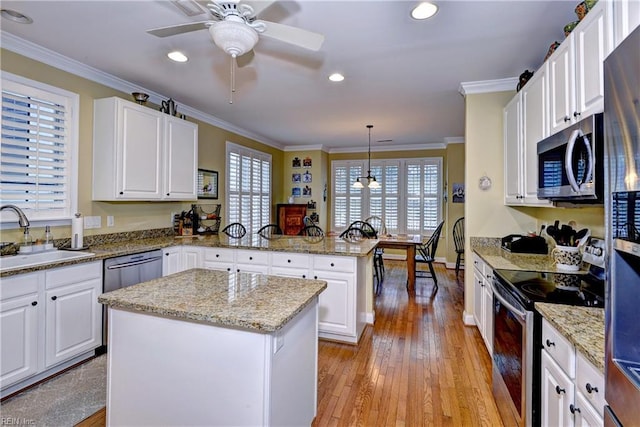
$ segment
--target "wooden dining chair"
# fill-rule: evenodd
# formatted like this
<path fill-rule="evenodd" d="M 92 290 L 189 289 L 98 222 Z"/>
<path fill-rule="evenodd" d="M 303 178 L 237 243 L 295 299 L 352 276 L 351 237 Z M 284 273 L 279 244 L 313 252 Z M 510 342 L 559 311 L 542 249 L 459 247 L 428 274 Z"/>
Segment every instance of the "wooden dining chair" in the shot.
<path fill-rule="evenodd" d="M 246 228 L 240 223 L 236 222 L 237 223 L 232 223 L 227 225 L 222 231 L 230 237 L 235 238 L 241 238 L 245 236 L 246 232 Z"/>
<path fill-rule="evenodd" d="M 324 232 L 320 226 L 314 225 L 306 226 L 298 233 L 299 236 L 303 236 L 305 241 L 312 243 L 316 243 L 322 241 L 324 238 Z"/>
<path fill-rule="evenodd" d="M 378 283 L 376 290 L 377 294 L 381 288 L 379 283 L 384 279 L 385 269 L 383 260 L 384 250 L 383 248 L 375 248 L 374 253 L 374 262 L 379 270 Z M 386 225 L 384 221 L 381 217 L 377 216 L 371 216 L 363 220 L 370 224 L 375 230 L 378 236 L 382 236 L 387 235 L 387 230 Z"/>
<path fill-rule="evenodd" d="M 420 277 L 425 278 L 432 278 L 434 282 L 434 288 L 433 286 L 432 297 L 436 293 L 438 288 L 437 279 L 433 265 L 440 236 L 444 224 L 443 220 L 436 228 L 426 243 L 421 244 L 416 246 L 415 265 L 415 272 L 416 278 Z M 418 270 L 418 264 L 427 264 L 430 271 Z"/>
<path fill-rule="evenodd" d="M 339 237 L 352 241 L 356 241 L 364 238 L 373 239 L 378 239 L 378 234 L 375 228 L 369 223 L 365 221 L 354 221 L 349 226 Z M 379 294 L 381 287 L 381 283 L 384 276 L 384 268 L 382 258 L 382 249 L 374 248 L 373 263 L 373 271 L 376 284 L 375 294 Z"/>
<path fill-rule="evenodd" d="M 269 239 L 273 238 L 276 236 L 282 235 L 283 233 L 280 227 L 276 224 L 267 224 L 259 229 L 257 233 L 259 235 L 264 238 Z"/>
<path fill-rule="evenodd" d="M 465 260 L 464 259 L 464 217 L 460 217 L 454 224 L 453 229 L 453 237 L 455 249 L 457 255 L 455 269 L 456 277 L 458 277 L 461 261 Z"/>

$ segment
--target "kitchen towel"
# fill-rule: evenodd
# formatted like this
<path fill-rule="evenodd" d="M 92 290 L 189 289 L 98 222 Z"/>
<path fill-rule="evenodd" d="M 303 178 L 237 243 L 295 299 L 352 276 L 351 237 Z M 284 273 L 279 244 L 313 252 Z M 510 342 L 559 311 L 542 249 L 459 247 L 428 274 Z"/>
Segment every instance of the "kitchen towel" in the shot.
<path fill-rule="evenodd" d="M 74 218 L 72 218 L 71 246 L 72 249 L 78 249 L 83 247 L 83 231 L 84 227 L 83 222 L 83 218 L 80 213 L 76 213 Z"/>

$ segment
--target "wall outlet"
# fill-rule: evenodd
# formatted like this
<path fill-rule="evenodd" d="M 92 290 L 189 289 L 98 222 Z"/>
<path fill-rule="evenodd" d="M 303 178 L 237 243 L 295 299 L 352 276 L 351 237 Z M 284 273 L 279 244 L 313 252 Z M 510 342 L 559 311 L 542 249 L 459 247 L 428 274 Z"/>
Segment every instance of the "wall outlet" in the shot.
<path fill-rule="evenodd" d="M 101 216 L 86 216 L 84 219 L 84 228 L 87 229 L 94 229 L 101 228 Z"/>
<path fill-rule="evenodd" d="M 114 216 L 110 215 L 108 216 L 107 217 L 107 227 L 114 227 Z"/>

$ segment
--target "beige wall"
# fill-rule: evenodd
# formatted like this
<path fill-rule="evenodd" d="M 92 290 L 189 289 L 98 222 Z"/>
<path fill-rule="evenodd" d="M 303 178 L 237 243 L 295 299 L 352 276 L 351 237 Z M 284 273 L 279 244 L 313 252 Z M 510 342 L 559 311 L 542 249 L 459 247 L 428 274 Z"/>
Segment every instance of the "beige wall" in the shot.
<path fill-rule="evenodd" d="M 78 211 L 87 216 L 102 216 L 103 228 L 86 230 L 86 236 L 116 232 L 167 227 L 171 226 L 171 213 L 189 209 L 191 202 L 92 202 L 92 150 L 93 104 L 94 99 L 114 96 L 130 99 L 130 95 L 27 58 L 9 51 L 2 49 L 0 53 L 1 70 L 8 72 L 74 92 L 79 95 L 80 105 L 78 200 Z M 273 157 L 273 177 L 274 203 L 282 197 L 281 193 L 283 174 L 283 151 L 273 148 L 199 121 L 199 166 L 203 168 L 217 170 L 219 174 L 219 201 L 224 207 L 225 187 L 225 141 L 229 141 L 270 153 Z M 2 230 L 2 241 L 19 241 L 21 230 Z M 53 227 L 52 232 L 56 238 L 70 237 L 70 226 Z M 106 228 L 106 215 L 114 215 L 115 226 Z M 35 227 L 33 231 L 34 237 L 39 237 L 42 231 Z"/>
<path fill-rule="evenodd" d="M 447 228 L 442 233 L 448 232 L 446 240 L 446 245 L 445 252 L 440 251 L 441 256 L 445 256 L 448 264 L 455 263 L 457 255 L 455 251 L 455 246 L 452 233 L 453 226 L 457 219 L 464 216 L 465 203 L 453 203 L 453 184 L 465 183 L 465 145 L 458 143 L 447 145 L 447 161 L 445 165 L 445 187 L 447 191 L 447 199 L 445 215 Z"/>
<path fill-rule="evenodd" d="M 327 201 L 323 200 L 323 192 L 326 181 L 326 169 L 325 165 L 327 153 L 320 150 L 312 150 L 308 151 L 288 151 L 284 152 L 284 160 L 281 199 L 276 203 L 288 203 L 288 199 L 292 192 L 292 187 L 300 187 L 301 189 L 308 184 L 312 191 L 310 198 L 305 197 L 295 198 L 293 203 L 300 204 L 305 204 L 312 200 L 316 202 L 316 211 L 319 216 L 319 220 L 318 224 L 323 230 L 327 230 Z M 292 181 L 292 174 L 296 173 L 303 174 L 308 170 L 312 177 L 312 182 L 307 184 L 302 182 L 295 184 Z M 297 157 L 301 161 L 306 158 L 310 158 L 312 162 L 310 167 L 292 168 L 292 160 Z M 309 215 L 313 211 L 309 211 Z"/>
<path fill-rule="evenodd" d="M 469 242 L 470 237 L 503 237 L 507 235 L 539 230 L 541 225 L 558 220 L 563 224 L 575 219 L 579 228 L 591 228 L 592 235 L 603 236 L 604 224 L 604 209 L 600 207 L 577 208 L 529 207 L 509 207 L 504 205 L 504 172 L 502 110 L 515 94 L 515 92 L 493 93 L 466 95 L 465 136 L 465 157 L 466 197 L 465 210 L 466 234 L 466 254 L 471 257 Z M 471 266 L 465 276 L 465 315 L 473 314 L 473 278 Z M 478 180 L 485 174 L 491 178 L 493 186 L 484 192 L 478 188 Z"/>

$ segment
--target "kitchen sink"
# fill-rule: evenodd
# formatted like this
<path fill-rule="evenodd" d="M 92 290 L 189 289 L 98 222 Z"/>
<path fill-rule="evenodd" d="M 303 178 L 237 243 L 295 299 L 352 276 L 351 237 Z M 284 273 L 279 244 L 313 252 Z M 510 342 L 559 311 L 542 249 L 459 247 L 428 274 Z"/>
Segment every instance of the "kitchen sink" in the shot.
<path fill-rule="evenodd" d="M 30 254 L 20 254 L 12 256 L 8 256 L 0 257 L 0 272 L 17 269 L 64 261 L 89 257 L 93 256 L 95 254 L 88 252 L 80 252 L 60 250 L 56 250 L 52 251 Z"/>

